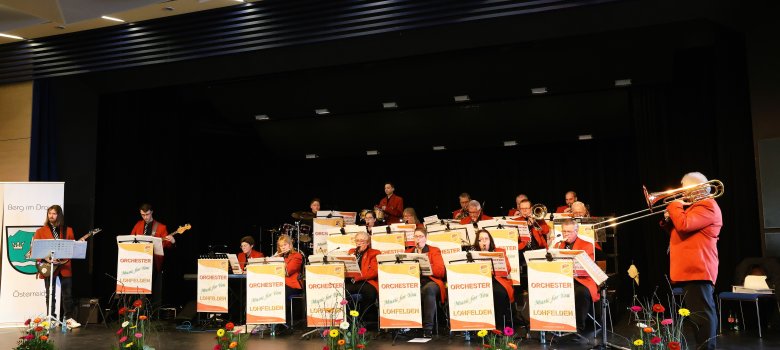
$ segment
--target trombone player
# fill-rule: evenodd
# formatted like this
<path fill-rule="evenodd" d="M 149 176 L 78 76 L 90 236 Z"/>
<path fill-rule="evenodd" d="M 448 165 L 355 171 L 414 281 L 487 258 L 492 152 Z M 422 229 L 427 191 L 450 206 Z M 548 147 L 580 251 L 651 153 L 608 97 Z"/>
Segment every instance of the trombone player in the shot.
<path fill-rule="evenodd" d="M 723 225 L 721 211 L 711 192 L 711 186 L 707 185 L 708 181 L 704 175 L 698 172 L 692 172 L 684 175 L 681 181 L 684 192 L 683 197 L 670 202 L 666 207 L 665 218 L 661 223 L 662 227 L 670 232 L 669 254 L 670 258 L 670 277 L 673 283 L 681 286 L 685 293 L 684 303 L 691 312 L 690 320 L 696 325 L 692 327 L 697 345 L 691 348 L 698 348 L 706 344 L 706 349 L 714 349 L 718 318 L 716 306 L 713 297 L 714 287 L 717 278 L 719 261 L 718 256 L 717 243 L 720 230 Z"/>
<path fill-rule="evenodd" d="M 520 216 L 525 219 L 528 224 L 529 233 L 531 234 L 531 239 L 528 241 L 521 240 L 518 236 L 519 241 L 518 250 L 521 251 L 527 248 L 530 250 L 545 248 L 547 247 L 547 237 L 550 231 L 550 227 L 543 218 L 546 214 L 546 210 L 543 205 L 538 204 L 532 209 L 531 201 L 527 199 L 523 199 L 518 206 Z M 540 212 L 538 213 L 533 212 L 537 207 Z M 522 260 L 523 258 L 522 253 L 520 255 Z M 540 214 L 537 218 L 536 214 Z"/>

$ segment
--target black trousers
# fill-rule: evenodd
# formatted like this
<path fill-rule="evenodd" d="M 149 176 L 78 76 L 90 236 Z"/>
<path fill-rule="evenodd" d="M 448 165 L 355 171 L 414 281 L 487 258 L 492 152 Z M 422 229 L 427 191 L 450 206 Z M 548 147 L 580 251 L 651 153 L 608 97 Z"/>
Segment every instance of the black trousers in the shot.
<path fill-rule="evenodd" d="M 512 316 L 509 309 L 510 300 L 506 289 L 493 277 L 493 292 L 495 315 L 495 324 L 497 329 L 502 329 L 511 326 L 512 322 L 511 318 Z"/>
<path fill-rule="evenodd" d="M 437 300 L 440 295 L 440 290 L 438 285 L 433 280 L 428 280 L 425 284 L 421 286 L 422 310 L 422 314 L 423 328 L 427 330 L 432 330 L 435 326 L 434 322 L 437 309 Z"/>
<path fill-rule="evenodd" d="M 357 304 L 357 307 L 364 324 L 370 323 L 374 323 L 377 318 L 378 310 L 378 306 L 372 308 L 376 302 L 378 304 L 378 293 L 374 286 L 366 281 L 357 281 L 353 283 L 350 279 L 345 284 L 345 288 L 347 292 L 347 296 L 357 294 L 361 295 L 360 300 Z M 349 303 L 347 313 L 354 305 L 354 303 Z M 349 296 L 346 300 L 350 300 Z"/>
<path fill-rule="evenodd" d="M 710 281 L 689 281 L 681 283 L 684 293 L 683 305 L 692 312 L 687 318 L 685 324 L 685 331 L 695 335 L 696 344 L 695 348 L 715 349 L 717 332 L 718 320 L 717 310 L 713 295 L 714 287 Z"/>
<path fill-rule="evenodd" d="M 302 293 L 302 289 L 291 288 L 290 286 L 286 285 L 285 286 L 285 303 L 286 301 L 288 308 L 290 305 L 290 299 L 292 296 L 299 295 Z M 286 320 L 286 324 L 290 326 L 293 326 L 291 325 L 290 314 L 295 310 L 287 310 L 285 318 Z"/>
<path fill-rule="evenodd" d="M 52 305 L 49 305 L 49 301 L 48 297 L 50 288 L 49 287 L 50 279 L 48 278 L 44 279 L 44 281 L 46 292 L 46 298 L 47 310 L 51 309 L 51 314 L 62 321 L 75 317 L 74 306 L 72 295 L 72 277 L 63 277 L 58 275 L 53 279 L 54 285 L 51 291 L 52 295 Z M 61 313 L 55 308 L 56 304 L 56 292 L 57 288 L 56 284 L 58 278 L 60 280 L 62 304 L 61 307 L 64 312 L 64 317 L 60 317 Z"/>
<path fill-rule="evenodd" d="M 588 324 L 587 320 L 588 318 L 588 314 L 591 310 L 593 302 L 589 289 L 578 281 L 574 280 L 575 307 L 577 328 L 579 333 L 585 331 Z"/>

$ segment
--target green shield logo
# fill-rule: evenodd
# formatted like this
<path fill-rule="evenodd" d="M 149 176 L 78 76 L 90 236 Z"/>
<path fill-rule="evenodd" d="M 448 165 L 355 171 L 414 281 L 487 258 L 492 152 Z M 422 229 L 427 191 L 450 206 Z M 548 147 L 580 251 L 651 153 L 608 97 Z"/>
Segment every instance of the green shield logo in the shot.
<path fill-rule="evenodd" d="M 28 260 L 25 255 L 31 250 L 31 241 L 38 226 L 10 226 L 6 228 L 6 252 L 10 263 L 19 273 L 32 275 L 37 272 L 35 260 Z"/>

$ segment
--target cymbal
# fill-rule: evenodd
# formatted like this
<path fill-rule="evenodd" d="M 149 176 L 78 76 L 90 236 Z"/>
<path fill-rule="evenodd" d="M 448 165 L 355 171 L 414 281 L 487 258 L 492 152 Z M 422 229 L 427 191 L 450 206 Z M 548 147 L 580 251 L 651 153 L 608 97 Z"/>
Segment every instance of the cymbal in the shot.
<path fill-rule="evenodd" d="M 300 220 L 312 220 L 315 216 L 315 214 L 311 212 L 299 211 L 300 212 L 296 212 L 292 213 L 292 217 L 295 219 Z"/>

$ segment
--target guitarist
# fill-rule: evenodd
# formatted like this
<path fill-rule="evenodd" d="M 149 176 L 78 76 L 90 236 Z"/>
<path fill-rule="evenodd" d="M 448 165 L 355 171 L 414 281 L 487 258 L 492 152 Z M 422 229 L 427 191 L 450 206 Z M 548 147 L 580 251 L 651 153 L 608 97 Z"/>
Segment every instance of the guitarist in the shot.
<path fill-rule="evenodd" d="M 47 258 L 38 262 L 41 263 L 45 260 L 48 264 L 54 260 L 54 264 L 61 263 L 53 269 L 54 279 L 59 278 L 61 287 L 62 307 L 65 317 L 60 318 L 59 310 L 55 310 L 56 300 L 56 280 L 51 291 L 52 296 L 51 314 L 59 319 L 64 319 L 69 316 L 75 315 L 74 305 L 72 295 L 72 265 L 69 259 L 64 263 L 55 259 Z M 62 208 L 60 205 L 52 205 L 47 210 L 47 218 L 43 226 L 36 231 L 32 240 L 41 239 L 54 239 L 75 240 L 74 234 L 72 228 L 66 226 Z M 50 279 L 39 273 L 37 277 L 43 279 L 46 290 L 46 296 L 47 310 L 50 306 L 48 304 L 49 283 Z M 67 318 L 66 324 L 70 328 L 75 328 L 81 325 L 71 318 Z"/>
<path fill-rule="evenodd" d="M 143 203 L 139 208 L 141 219 L 134 226 L 130 234 L 133 235 L 142 235 L 158 237 L 162 239 L 163 248 L 166 250 L 172 248 L 175 243 L 174 235 L 169 235 L 166 225 L 153 219 L 153 212 L 151 204 Z M 154 255 L 154 266 L 152 282 L 152 303 L 153 309 L 161 306 L 162 302 L 162 280 L 164 256 Z"/>

